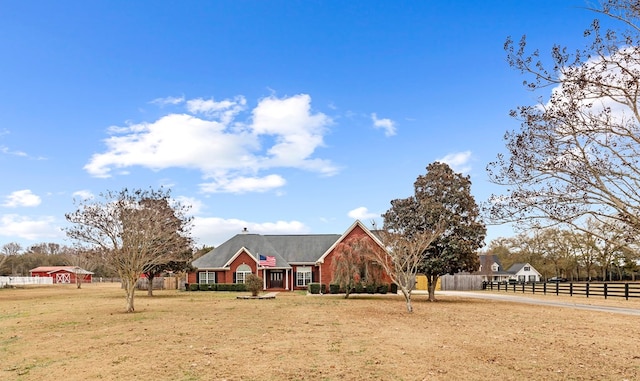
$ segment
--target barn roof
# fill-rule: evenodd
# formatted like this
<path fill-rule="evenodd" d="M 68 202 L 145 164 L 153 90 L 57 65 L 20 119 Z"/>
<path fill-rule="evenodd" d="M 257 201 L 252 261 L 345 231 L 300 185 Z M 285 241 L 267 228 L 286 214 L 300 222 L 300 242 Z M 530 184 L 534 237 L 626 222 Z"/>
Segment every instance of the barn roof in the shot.
<path fill-rule="evenodd" d="M 65 271 L 73 273 L 81 274 L 86 275 L 94 274 L 94 273 L 81 268 L 77 266 L 41 266 L 30 270 L 29 273 L 38 272 L 44 272 L 50 274 L 61 271 Z"/>

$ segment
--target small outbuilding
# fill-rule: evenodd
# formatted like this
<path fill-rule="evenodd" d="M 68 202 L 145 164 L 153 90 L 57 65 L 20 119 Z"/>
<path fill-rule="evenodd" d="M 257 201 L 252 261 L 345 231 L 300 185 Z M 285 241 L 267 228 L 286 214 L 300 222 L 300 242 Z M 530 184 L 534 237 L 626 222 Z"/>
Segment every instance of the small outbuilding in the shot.
<path fill-rule="evenodd" d="M 93 272 L 88 271 L 77 266 L 40 266 L 29 271 L 32 278 L 33 277 L 48 277 L 52 278 L 54 284 L 75 284 L 79 278 L 81 283 L 91 283 Z"/>

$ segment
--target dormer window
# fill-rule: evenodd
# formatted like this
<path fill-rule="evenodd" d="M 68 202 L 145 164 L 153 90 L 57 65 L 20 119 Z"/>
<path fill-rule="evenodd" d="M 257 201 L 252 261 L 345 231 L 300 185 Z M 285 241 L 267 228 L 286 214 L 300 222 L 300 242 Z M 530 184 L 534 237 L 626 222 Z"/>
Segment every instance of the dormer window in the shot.
<path fill-rule="evenodd" d="M 493 263 L 491 267 L 492 271 L 494 271 L 494 272 L 499 270 L 499 265 L 497 263 Z"/>

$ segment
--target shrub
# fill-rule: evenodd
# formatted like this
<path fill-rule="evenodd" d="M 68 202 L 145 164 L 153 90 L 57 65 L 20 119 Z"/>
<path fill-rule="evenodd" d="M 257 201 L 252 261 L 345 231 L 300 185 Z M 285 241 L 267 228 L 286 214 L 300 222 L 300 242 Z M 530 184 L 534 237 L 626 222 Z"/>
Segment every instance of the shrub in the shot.
<path fill-rule="evenodd" d="M 389 286 L 388 284 L 380 284 L 382 285 L 378 285 L 377 290 L 378 293 L 382 294 L 386 294 L 388 292 Z"/>
<path fill-rule="evenodd" d="M 394 283 L 391 284 L 389 289 L 390 293 L 395 294 L 397 294 L 398 289 L 398 285 Z"/>
<path fill-rule="evenodd" d="M 217 285 L 216 290 L 219 291 L 233 291 L 242 292 L 247 291 L 246 285 L 244 284 L 222 283 L 218 284 Z"/>
<path fill-rule="evenodd" d="M 321 289 L 321 287 L 319 283 L 309 283 L 308 287 L 308 291 L 312 294 L 319 294 Z"/>
<path fill-rule="evenodd" d="M 340 293 L 340 285 L 338 284 L 330 284 L 329 287 L 329 292 L 332 294 L 336 294 Z"/>
<path fill-rule="evenodd" d="M 199 284 L 198 287 L 199 285 L 199 290 L 202 291 L 209 291 L 209 284 Z"/>
<path fill-rule="evenodd" d="M 326 294 L 327 293 L 327 289 L 326 284 L 321 284 L 321 292 L 322 294 Z"/>
<path fill-rule="evenodd" d="M 189 284 L 189 291 L 198 291 L 199 289 L 199 284 L 195 283 L 191 283 L 193 284 Z"/>
<path fill-rule="evenodd" d="M 246 277 L 245 284 L 246 290 L 250 291 L 253 297 L 258 296 L 258 293 L 262 290 L 263 286 L 263 279 L 258 276 L 254 274 L 250 274 Z"/>
<path fill-rule="evenodd" d="M 363 285 L 361 283 L 357 283 L 354 288 L 353 293 L 363 293 L 365 289 Z"/>
<path fill-rule="evenodd" d="M 370 294 L 374 294 L 376 292 L 377 288 L 378 287 L 374 284 L 367 284 L 365 287 L 365 289 L 366 293 Z"/>

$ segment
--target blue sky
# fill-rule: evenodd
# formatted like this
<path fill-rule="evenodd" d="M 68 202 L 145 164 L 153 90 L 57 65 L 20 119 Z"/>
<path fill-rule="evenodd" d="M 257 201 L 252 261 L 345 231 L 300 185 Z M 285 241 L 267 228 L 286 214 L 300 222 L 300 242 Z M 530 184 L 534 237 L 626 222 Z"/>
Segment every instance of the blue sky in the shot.
<path fill-rule="evenodd" d="M 16 241 L 25 247 L 42 241 L 69 244 L 60 228 L 67 225 L 63 214 L 75 210 L 73 200 L 123 188 L 170 187 L 173 196 L 193 206 L 194 232 L 198 245 L 218 245 L 245 227 L 256 233 L 343 233 L 357 217 L 368 224 L 389 208 L 391 200 L 412 195 L 414 181 L 432 161 L 447 161 L 456 171 L 471 175 L 473 193 L 478 204 L 502 189 L 487 182 L 485 166 L 504 150 L 503 133 L 519 126 L 507 113 L 514 106 L 533 103 L 537 96 L 522 88 L 522 76 L 508 67 L 502 47 L 507 36 L 527 35 L 531 44 L 546 54 L 556 42 L 579 48 L 587 44 L 581 33 L 596 15 L 584 9 L 585 1 L 293 1 L 24 1 L 0 1 L 0 245 Z M 513 234 L 508 226 L 489 226 L 488 240 Z"/>

